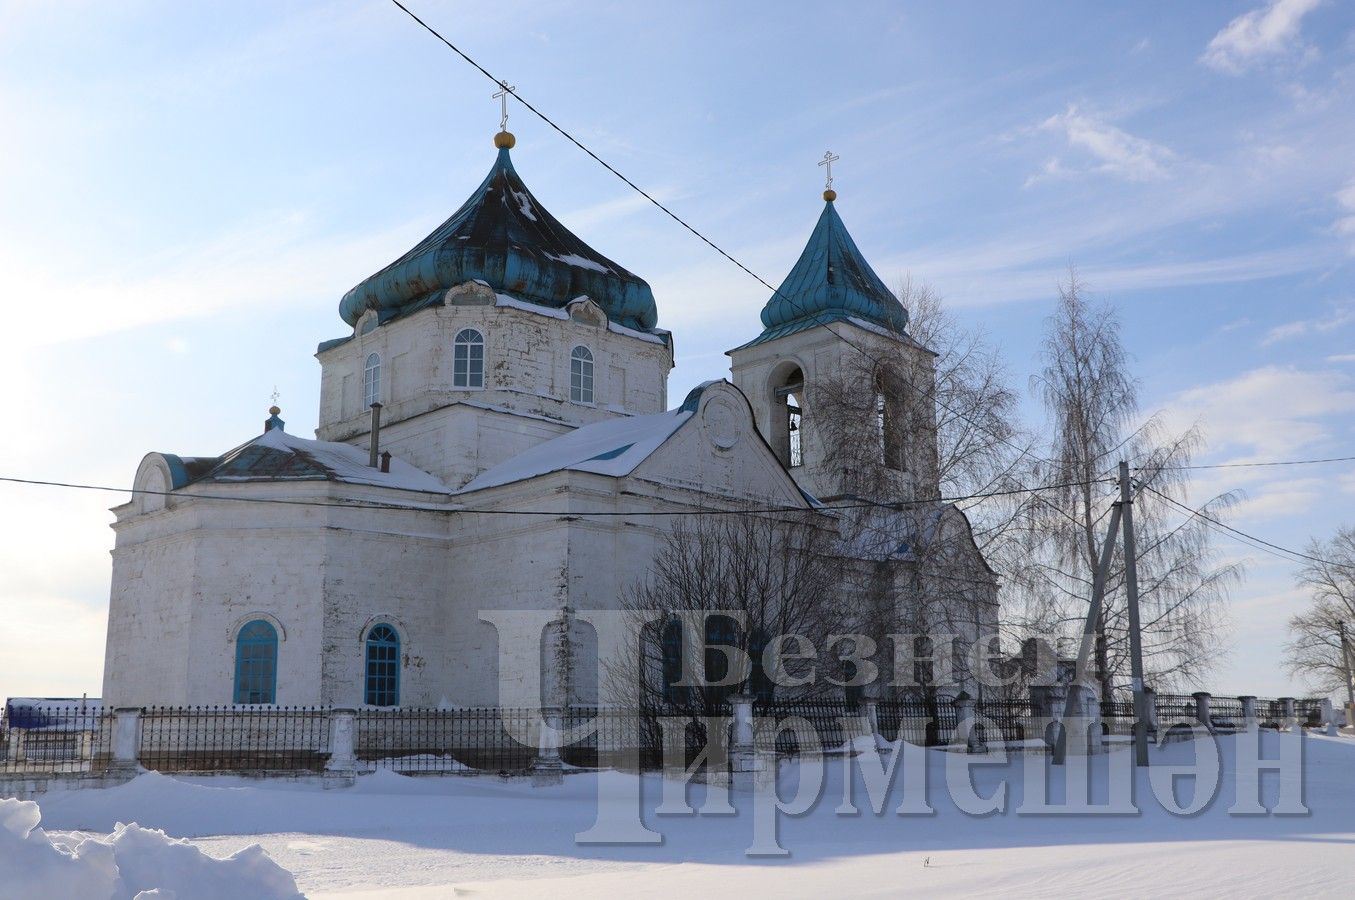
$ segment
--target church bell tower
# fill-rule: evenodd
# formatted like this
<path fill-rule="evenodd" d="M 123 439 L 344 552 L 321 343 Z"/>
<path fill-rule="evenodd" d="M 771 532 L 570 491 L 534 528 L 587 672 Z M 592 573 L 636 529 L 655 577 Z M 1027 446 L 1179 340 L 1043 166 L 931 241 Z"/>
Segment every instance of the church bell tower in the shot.
<path fill-rule="evenodd" d="M 908 312 L 865 260 L 835 209 L 837 194 L 832 188 L 831 163 L 838 158 L 827 153 L 820 164 L 829 167 L 823 210 L 798 260 L 760 313 L 764 330 L 754 339 L 730 351 L 733 383 L 749 398 L 762 434 L 803 490 L 824 501 L 870 493 L 903 501 L 938 497 L 934 400 L 934 354 L 907 335 Z"/>

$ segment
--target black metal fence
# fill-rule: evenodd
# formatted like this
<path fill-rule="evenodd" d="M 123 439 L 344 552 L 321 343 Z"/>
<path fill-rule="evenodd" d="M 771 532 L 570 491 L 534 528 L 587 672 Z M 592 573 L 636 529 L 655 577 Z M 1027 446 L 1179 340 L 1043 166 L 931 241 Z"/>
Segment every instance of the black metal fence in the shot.
<path fill-rule="evenodd" d="M 842 700 L 807 699 L 787 699 L 754 703 L 753 714 L 758 725 L 754 745 L 765 750 L 775 749 L 778 753 L 793 755 L 812 750 L 832 752 L 845 749 L 851 742 L 867 733 L 861 703 Z M 786 720 L 802 719 L 814 733 L 812 737 L 806 732 L 802 734 Z"/>
<path fill-rule="evenodd" d="M 6 706 L 0 713 L 0 775 L 100 774 L 107 769 L 111 758 L 111 716 L 103 713 L 100 707 L 73 702 L 53 705 Z"/>
<path fill-rule="evenodd" d="M 951 701 L 945 698 L 933 700 L 918 698 L 880 700 L 877 706 L 877 715 L 880 733 L 885 740 L 893 742 L 902 738 L 905 742 L 925 746 L 937 746 L 951 743 L 958 725 L 958 712 Z"/>
<path fill-rule="evenodd" d="M 1154 699 L 1158 719 L 1164 723 L 1184 719 L 1194 721 L 1196 717 L 1197 706 L 1195 698 L 1189 695 L 1163 693 L 1154 695 Z"/>
<path fill-rule="evenodd" d="M 153 707 L 140 711 L 134 740 L 137 764 L 163 772 L 321 772 L 332 761 L 337 729 L 348 728 L 356 770 L 387 769 L 403 773 L 524 773 L 553 745 L 565 767 L 647 769 L 722 755 L 709 742 L 731 746 L 731 708 L 724 704 L 699 713 L 680 708 L 635 710 L 577 707 L 563 711 L 543 747 L 543 720 L 540 710 L 503 708 L 441 709 L 363 709 L 339 718 L 331 708 L 258 706 Z M 114 714 L 76 703 L 6 708 L 0 716 L 0 777 L 104 773 L 113 765 Z M 865 703 L 838 699 L 782 699 L 754 703 L 755 747 L 784 754 L 861 750 L 861 741 L 873 739 Z M 901 740 L 923 746 L 951 745 L 956 739 L 959 710 L 948 698 L 903 697 L 875 703 L 877 733 L 887 741 Z M 981 738 L 1009 743 L 1047 740 L 1047 722 L 1035 718 L 1028 701 L 1000 700 L 975 705 Z M 1113 698 L 1100 704 L 1105 733 L 1131 735 L 1135 718 L 1132 702 Z M 1195 719 L 1196 700 L 1189 695 L 1156 694 L 1158 720 Z M 1210 704 L 1214 721 L 1242 726 L 1244 709 L 1241 699 L 1215 696 Z M 1263 727 L 1283 726 L 1283 702 L 1270 698 L 1257 698 L 1257 722 Z M 1323 701 L 1303 698 L 1294 707 L 1306 724 L 1320 724 Z"/>
<path fill-rule="evenodd" d="M 322 771 L 329 754 L 330 711 L 322 707 L 238 706 L 202 706 L 198 707 L 152 707 L 142 711 L 137 759 L 144 768 L 162 772 L 211 772 Z"/>
<path fill-rule="evenodd" d="M 1247 723 L 1243 701 L 1237 697 L 1221 697 L 1211 697 L 1210 706 L 1210 716 L 1212 724 L 1218 728 L 1243 729 Z"/>
<path fill-rule="evenodd" d="M 354 749 L 356 757 L 363 768 L 384 768 L 403 773 L 457 773 L 478 771 L 509 774 L 527 771 L 535 757 L 540 734 L 539 713 L 518 709 L 472 708 L 455 710 L 417 709 L 361 710 L 355 717 Z"/>
<path fill-rule="evenodd" d="M 1284 717 L 1283 704 L 1279 699 L 1258 697 L 1256 701 L 1257 719 L 1259 727 L 1268 728 L 1280 728 L 1284 723 Z"/>
<path fill-rule="evenodd" d="M 1029 701 L 1019 700 L 994 700 L 981 702 L 976 707 L 976 714 L 980 719 L 980 734 L 984 741 L 998 740 L 1015 743 L 1044 739 L 1044 729 L 1041 722 L 1036 721 Z M 996 734 L 989 730 L 988 722 L 994 726 Z"/>
<path fill-rule="evenodd" d="M 1295 700 L 1295 711 L 1298 718 L 1308 726 L 1317 726 L 1322 724 L 1322 703 L 1321 699 L 1305 698 Z"/>
<path fill-rule="evenodd" d="M 1110 735 L 1124 736 L 1133 735 L 1133 726 L 1137 718 L 1132 700 L 1120 699 L 1102 700 L 1100 704 L 1100 711 L 1103 733 Z"/>

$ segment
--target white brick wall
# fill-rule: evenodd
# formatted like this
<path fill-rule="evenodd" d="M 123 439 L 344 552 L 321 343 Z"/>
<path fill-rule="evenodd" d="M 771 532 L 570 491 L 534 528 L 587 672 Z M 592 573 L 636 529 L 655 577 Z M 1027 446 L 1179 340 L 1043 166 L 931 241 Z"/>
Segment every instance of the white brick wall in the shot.
<path fill-rule="evenodd" d="M 572 318 L 557 318 L 558 311 L 494 305 L 495 294 L 483 285 L 469 283 L 449 291 L 447 302 L 389 322 L 317 355 L 322 367 L 319 438 L 367 446 L 371 417 L 360 396 L 365 358 L 374 351 L 382 358 L 383 443 L 393 452 L 456 487 L 503 459 L 572 427 L 622 415 L 662 412 L 667 406 L 666 383 L 673 360 L 670 347 L 608 329 L 599 309 L 582 303 Z M 454 335 L 466 326 L 476 328 L 485 339 L 485 388 L 455 389 L 451 380 Z M 466 401 L 523 415 L 530 424 L 516 425 L 512 439 L 490 438 L 487 444 L 478 433 L 480 414 L 458 419 L 449 412 Z M 574 346 L 586 346 L 594 355 L 595 403 L 570 403 L 570 356 Z"/>
<path fill-rule="evenodd" d="M 375 621 L 390 622 L 401 635 L 401 702 L 411 706 L 492 704 L 499 701 L 499 635 L 479 614 L 488 609 L 616 609 L 625 591 L 643 577 L 674 520 L 643 516 L 583 520 L 566 513 L 639 511 L 697 505 L 720 508 L 748 502 L 799 505 L 801 498 L 758 431 L 746 400 L 733 386 L 718 383 L 704 391 L 698 414 L 625 479 L 565 471 L 453 498 L 326 482 L 255 482 L 190 486 L 167 500 L 145 494 L 117 509 L 104 697 L 108 705 L 217 704 L 232 702 L 236 630 L 251 618 L 264 617 L 279 624 L 278 703 L 356 705 L 363 700 L 363 637 Z M 361 362 L 374 347 L 381 353 L 387 414 L 382 446 L 456 487 L 484 469 L 577 425 L 619 414 L 607 405 L 647 414 L 664 408 L 669 349 L 579 321 L 565 321 L 514 308 L 462 304 L 425 310 L 320 354 L 323 371 L 320 437 L 366 443 L 367 415 L 360 410 Z M 802 355 L 807 377 L 842 351 L 815 332 L 799 340 L 736 356 L 735 379 L 741 379 L 763 424 L 770 414 L 769 371 L 793 352 Z M 481 392 L 449 389 L 452 336 L 469 323 L 486 335 L 487 388 Z M 567 402 L 569 350 L 584 342 L 594 351 L 599 404 L 587 406 Z M 200 493 L 256 498 L 422 502 L 433 509 L 331 508 L 194 499 Z M 576 699 L 595 699 L 596 660 L 621 651 L 579 646 L 574 678 Z M 137 487 L 162 491 L 171 481 L 165 458 L 151 453 L 137 472 Z M 510 647 L 508 678 L 524 683 L 536 669 L 538 646 Z M 551 510 L 557 515 L 500 516 L 492 510 Z M 482 512 L 452 512 L 460 504 Z"/>

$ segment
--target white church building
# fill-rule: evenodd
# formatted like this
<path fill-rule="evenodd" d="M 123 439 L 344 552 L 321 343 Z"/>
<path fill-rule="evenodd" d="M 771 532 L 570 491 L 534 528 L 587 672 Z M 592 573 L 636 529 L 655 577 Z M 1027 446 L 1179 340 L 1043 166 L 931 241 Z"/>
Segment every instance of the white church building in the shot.
<path fill-rule="evenodd" d="M 583 243 L 535 200 L 509 159 L 513 136 L 500 131 L 491 172 L 457 211 L 418 245 L 350 290 L 339 304 L 347 332 L 318 346 L 322 395 L 315 439 L 289 434 L 275 406 L 261 433 L 214 458 L 149 453 L 139 465 L 131 501 L 117 507 L 103 697 L 113 706 L 255 703 L 352 706 L 491 705 L 500 697 L 498 637 L 482 609 L 614 610 L 628 587 L 644 577 L 673 520 L 643 512 L 768 507 L 824 511 L 842 494 L 834 460 L 816 436 L 813 384 L 841 372 L 862 345 L 908 358 L 921 379 L 932 378 L 933 355 L 906 335 L 907 313 L 860 254 L 837 214 L 831 189 L 803 254 L 731 358 L 731 372 L 676 398 L 667 395 L 674 350 L 648 283 Z M 908 458 L 895 461 L 900 500 L 934 502 L 935 518 L 982 563 L 961 512 L 938 500 L 935 435 L 924 428 L 904 442 Z M 996 629 L 996 577 L 984 567 L 970 594 L 978 620 Z M 585 701 L 597 686 L 582 678 L 574 688 Z"/>

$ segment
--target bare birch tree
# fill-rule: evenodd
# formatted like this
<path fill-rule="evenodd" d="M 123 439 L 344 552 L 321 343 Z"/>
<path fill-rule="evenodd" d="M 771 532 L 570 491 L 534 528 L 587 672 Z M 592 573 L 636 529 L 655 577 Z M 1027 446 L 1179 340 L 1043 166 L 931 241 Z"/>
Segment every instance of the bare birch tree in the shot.
<path fill-rule="evenodd" d="M 1061 487 L 1031 494 L 1023 505 L 1023 555 L 1028 561 L 1013 578 L 1015 606 L 1027 634 L 1061 635 L 1073 642 L 1086 616 L 1094 572 L 1111 507 L 1119 492 L 1112 476 L 1120 458 L 1132 461 L 1137 485 L 1134 507 L 1146 672 L 1162 683 L 1191 683 L 1199 678 L 1222 653 L 1224 609 L 1230 587 L 1242 576 L 1239 566 L 1216 563 L 1205 521 L 1176 509 L 1170 501 L 1184 502 L 1188 481 L 1185 468 L 1203 443 L 1198 426 L 1170 435 L 1160 414 L 1143 418 L 1115 312 L 1106 304 L 1089 301 L 1075 271 L 1071 271 L 1048 324 L 1043 348 L 1044 368 L 1031 382 L 1045 407 L 1050 438 L 1046 459 L 1033 466 L 1031 482 Z M 1122 558 L 1117 549 L 1096 631 L 1094 671 L 1104 697 L 1128 669 L 1128 641 Z M 1231 494 L 1213 497 L 1200 511 L 1218 519 L 1235 500 Z"/>
<path fill-rule="evenodd" d="M 1346 623 L 1348 646 L 1355 642 L 1355 527 L 1345 526 L 1338 529 L 1332 539 L 1310 541 L 1306 554 L 1316 558 L 1305 563 L 1298 573 L 1298 583 L 1312 592 L 1312 601 L 1308 609 L 1289 620 L 1291 639 L 1286 648 L 1286 670 L 1322 691 L 1339 691 L 1341 702 L 1345 702 L 1349 674 L 1345 666 L 1350 665 L 1342 651 L 1339 638 L 1342 622 Z M 1350 646 L 1351 657 L 1355 657 L 1355 646 Z"/>

